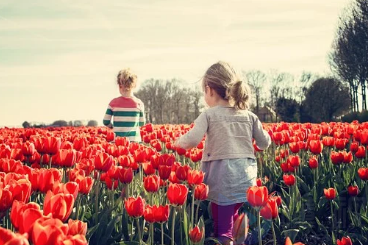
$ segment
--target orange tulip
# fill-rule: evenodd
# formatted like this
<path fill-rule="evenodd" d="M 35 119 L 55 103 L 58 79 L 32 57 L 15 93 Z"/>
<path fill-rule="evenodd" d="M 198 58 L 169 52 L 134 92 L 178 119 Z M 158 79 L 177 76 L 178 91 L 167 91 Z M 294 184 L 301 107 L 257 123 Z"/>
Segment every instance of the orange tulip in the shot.
<path fill-rule="evenodd" d="M 34 226 L 33 224 L 32 234 L 31 238 L 34 245 L 52 245 L 60 243 L 60 239 L 64 239 L 67 234 L 68 230 L 68 225 L 63 223 L 60 219 L 47 217 L 42 217 L 35 221 Z"/>
<path fill-rule="evenodd" d="M 285 243 L 285 245 L 306 245 L 302 243 L 301 242 L 293 243 L 292 242 L 290 238 L 288 237 L 287 236 Z"/>
<path fill-rule="evenodd" d="M 247 199 L 251 206 L 257 208 L 265 206 L 267 204 L 268 196 L 268 191 L 267 187 L 263 186 L 257 187 L 259 186 L 252 186 L 248 188 L 247 193 Z"/>
<path fill-rule="evenodd" d="M 189 169 L 188 172 L 187 180 L 189 185 L 191 186 L 194 185 L 198 185 L 202 183 L 204 178 L 204 172 L 197 170 L 193 170 Z"/>
<path fill-rule="evenodd" d="M 85 236 L 87 232 L 87 223 L 83 222 L 79 220 L 75 220 L 69 219 L 68 222 L 68 235 L 72 235 L 73 236 L 79 234 Z"/>
<path fill-rule="evenodd" d="M 333 188 L 327 188 L 329 189 L 324 189 L 324 194 L 327 199 L 332 200 L 336 197 L 336 190 Z"/>
<path fill-rule="evenodd" d="M 274 219 L 278 217 L 278 207 L 277 202 L 275 198 L 270 198 L 265 206 L 261 208 L 260 213 L 260 214 L 264 219 L 268 219 L 269 220 Z"/>
<path fill-rule="evenodd" d="M 233 228 L 233 238 L 237 245 L 238 244 L 242 244 L 242 243 L 246 238 L 248 233 L 249 225 L 249 221 L 247 216 L 245 213 L 241 213 L 237 218 L 234 223 Z"/>

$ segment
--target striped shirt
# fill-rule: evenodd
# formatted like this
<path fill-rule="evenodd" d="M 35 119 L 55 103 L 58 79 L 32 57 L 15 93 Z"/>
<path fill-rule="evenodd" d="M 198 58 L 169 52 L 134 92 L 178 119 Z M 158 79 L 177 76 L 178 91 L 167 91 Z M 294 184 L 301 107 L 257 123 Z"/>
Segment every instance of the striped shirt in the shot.
<path fill-rule="evenodd" d="M 139 142 L 141 141 L 140 129 L 139 127 L 145 125 L 145 120 L 144 105 L 142 101 L 134 96 L 132 97 L 125 97 L 121 96 L 113 99 L 109 104 L 104 117 L 103 122 L 104 125 L 107 126 L 111 124 L 111 119 L 113 116 L 113 130 L 116 136 L 123 137 L 128 137 L 130 141 Z"/>

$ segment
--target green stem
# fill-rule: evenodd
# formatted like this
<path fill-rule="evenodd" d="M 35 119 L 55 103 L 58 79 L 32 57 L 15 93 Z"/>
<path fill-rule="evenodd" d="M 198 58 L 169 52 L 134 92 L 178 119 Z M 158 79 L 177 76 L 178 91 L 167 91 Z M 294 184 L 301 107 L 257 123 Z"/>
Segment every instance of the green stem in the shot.
<path fill-rule="evenodd" d="M 196 217 L 195 222 L 198 222 L 198 216 L 199 212 L 200 202 L 198 202 L 196 210 Z"/>
<path fill-rule="evenodd" d="M 174 207 L 173 208 L 172 222 L 171 233 L 171 245 L 174 245 L 175 244 L 174 233 L 175 229 L 175 225 L 176 211 Z"/>
<path fill-rule="evenodd" d="M 153 225 L 155 224 L 151 223 L 150 224 L 150 231 L 151 235 L 150 233 L 151 239 L 151 244 L 153 245 L 154 243 L 154 226 Z"/>
<path fill-rule="evenodd" d="M 334 218 L 333 207 L 332 200 L 330 201 L 331 213 L 331 234 L 333 240 L 334 238 Z"/>
<path fill-rule="evenodd" d="M 257 217 L 258 231 L 258 235 L 259 245 L 262 245 L 262 241 L 261 226 L 261 220 L 260 213 L 260 209 L 258 209 L 257 212 Z"/>
<path fill-rule="evenodd" d="M 161 245 L 164 245 L 164 234 L 163 227 L 163 223 L 159 224 L 161 225 Z"/>
<path fill-rule="evenodd" d="M 191 211 L 191 224 L 190 228 L 193 228 L 194 224 L 194 198 L 195 186 L 193 186 L 192 191 L 192 196 Z"/>
<path fill-rule="evenodd" d="M 275 231 L 274 227 L 273 220 L 271 220 L 271 226 L 273 238 L 273 241 L 274 245 L 277 245 L 277 243 Z"/>
<path fill-rule="evenodd" d="M 97 176 L 95 190 L 95 213 L 96 217 L 95 219 L 95 223 L 98 224 L 98 220 L 99 204 L 99 195 L 100 179 L 100 174 L 97 170 Z"/>
<path fill-rule="evenodd" d="M 139 244 L 143 244 L 141 243 L 142 241 L 141 231 L 140 227 L 139 218 L 136 218 L 137 228 L 139 240 Z"/>

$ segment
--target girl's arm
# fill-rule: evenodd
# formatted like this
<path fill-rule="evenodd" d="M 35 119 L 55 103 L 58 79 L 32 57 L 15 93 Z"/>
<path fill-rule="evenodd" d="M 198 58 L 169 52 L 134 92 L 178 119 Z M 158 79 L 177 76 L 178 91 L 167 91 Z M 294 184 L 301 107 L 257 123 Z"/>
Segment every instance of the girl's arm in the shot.
<path fill-rule="evenodd" d="M 253 124 L 253 138 L 255 139 L 257 147 L 261 150 L 263 150 L 267 148 L 271 143 L 271 138 L 267 131 L 263 129 L 262 124 L 258 117 L 256 117 Z"/>
<path fill-rule="evenodd" d="M 185 134 L 181 136 L 175 141 L 174 145 L 181 148 L 185 149 L 189 149 L 195 147 L 200 143 L 208 128 L 208 124 L 207 117 L 205 112 L 201 113 L 198 118 L 194 121 L 194 125 L 192 129 L 191 129 Z"/>
<path fill-rule="evenodd" d="M 111 120 L 112 114 L 113 116 L 112 108 L 109 106 L 111 105 L 109 105 L 106 111 L 103 121 L 103 125 L 107 126 L 111 128 L 112 128 Z"/>

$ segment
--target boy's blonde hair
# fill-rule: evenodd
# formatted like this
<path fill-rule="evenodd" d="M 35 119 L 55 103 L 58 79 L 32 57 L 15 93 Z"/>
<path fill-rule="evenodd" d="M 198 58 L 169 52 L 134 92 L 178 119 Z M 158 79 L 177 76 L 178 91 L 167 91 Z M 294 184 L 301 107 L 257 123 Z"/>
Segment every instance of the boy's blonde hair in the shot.
<path fill-rule="evenodd" d="M 244 110 L 249 108 L 250 89 L 247 83 L 242 81 L 237 72 L 229 63 L 223 61 L 219 61 L 208 68 L 204 76 L 203 81 L 203 89 L 205 89 L 205 86 L 208 86 L 216 91 L 219 96 L 224 99 L 229 101 L 237 109 Z"/>
<path fill-rule="evenodd" d="M 124 69 L 120 70 L 117 76 L 117 84 L 124 87 L 128 91 L 132 89 L 136 83 L 137 79 L 137 75 L 136 75 L 132 72 L 130 68 L 126 68 L 128 69 Z"/>

